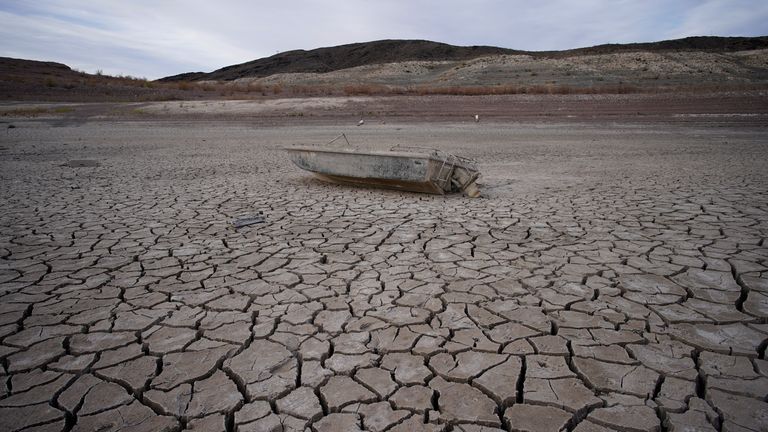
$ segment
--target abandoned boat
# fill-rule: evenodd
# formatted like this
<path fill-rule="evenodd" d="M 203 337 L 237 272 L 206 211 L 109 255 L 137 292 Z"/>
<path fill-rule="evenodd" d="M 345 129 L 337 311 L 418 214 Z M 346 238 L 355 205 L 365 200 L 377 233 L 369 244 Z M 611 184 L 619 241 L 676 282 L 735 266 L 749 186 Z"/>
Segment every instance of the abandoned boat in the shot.
<path fill-rule="evenodd" d="M 468 197 L 478 197 L 480 193 L 476 181 L 480 174 L 471 160 L 437 150 L 414 147 L 394 147 L 388 151 L 364 151 L 359 149 L 307 146 L 297 146 L 285 148 L 294 163 L 299 167 L 329 181 L 342 183 L 373 186 L 417 192 L 443 194 L 462 191 Z"/>

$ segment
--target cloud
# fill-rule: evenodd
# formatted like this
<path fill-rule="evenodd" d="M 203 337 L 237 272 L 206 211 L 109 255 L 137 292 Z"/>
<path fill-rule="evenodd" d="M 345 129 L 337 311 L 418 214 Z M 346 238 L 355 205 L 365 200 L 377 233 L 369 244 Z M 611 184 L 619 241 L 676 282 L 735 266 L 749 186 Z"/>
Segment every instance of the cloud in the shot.
<path fill-rule="evenodd" d="M 762 1 L 740 0 L 683 0 L 672 2 L 664 0 L 541 0 L 534 2 L 519 0 L 397 0 L 383 1 L 299 0 L 290 2 L 169 0 L 165 1 L 134 0 L 129 2 L 114 0 L 40 0 L 33 2 L 10 0 L 0 4 L 0 55 L 62 62 L 79 69 L 154 78 L 189 71 L 207 71 L 293 49 L 305 49 L 386 38 L 418 38 L 463 45 L 491 45 L 530 50 L 565 49 L 598 44 L 649 41 L 705 34 L 754 36 L 768 34 L 768 6 Z"/>

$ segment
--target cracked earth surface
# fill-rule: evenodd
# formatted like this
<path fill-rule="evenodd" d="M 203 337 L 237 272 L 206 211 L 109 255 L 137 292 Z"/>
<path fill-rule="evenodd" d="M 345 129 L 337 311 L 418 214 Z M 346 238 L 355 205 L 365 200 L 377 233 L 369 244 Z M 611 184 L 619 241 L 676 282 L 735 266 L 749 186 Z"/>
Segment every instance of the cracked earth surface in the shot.
<path fill-rule="evenodd" d="M 768 431 L 768 363 L 764 358 L 768 336 L 768 171 L 765 129 L 703 124 L 663 125 L 377 125 L 356 129 L 350 138 L 372 148 L 415 141 L 477 158 L 484 174 L 485 198 L 441 197 L 327 185 L 293 167 L 279 147 L 330 140 L 339 129 L 325 126 L 258 128 L 238 123 L 93 123 L 56 127 L 30 120 L 0 133 L 0 221 L 0 431 L 449 431 Z M 266 223 L 233 229 L 232 218 L 262 211 Z"/>

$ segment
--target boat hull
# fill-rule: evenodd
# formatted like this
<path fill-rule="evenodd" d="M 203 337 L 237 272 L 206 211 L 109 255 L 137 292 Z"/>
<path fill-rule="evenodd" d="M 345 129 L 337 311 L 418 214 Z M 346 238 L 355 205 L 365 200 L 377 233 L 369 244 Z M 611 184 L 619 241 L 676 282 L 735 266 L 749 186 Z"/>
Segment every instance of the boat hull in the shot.
<path fill-rule="evenodd" d="M 435 194 L 445 194 L 445 191 L 432 181 L 406 181 L 398 179 L 363 178 L 355 177 L 343 176 L 324 174 L 315 172 L 314 175 L 319 178 L 329 182 L 359 186 L 374 187 L 415 192 Z"/>
<path fill-rule="evenodd" d="M 457 171 L 469 172 L 470 168 L 464 167 L 458 158 L 448 159 L 440 157 L 436 154 L 392 151 L 384 152 L 321 148 L 315 147 L 291 147 L 285 149 L 290 155 L 292 161 L 299 167 L 316 175 L 320 178 L 331 182 L 379 187 L 392 189 L 435 194 L 444 194 L 456 189 L 452 183 L 452 177 Z M 473 168 L 470 173 L 477 173 Z M 472 179 L 473 186 L 475 175 Z"/>

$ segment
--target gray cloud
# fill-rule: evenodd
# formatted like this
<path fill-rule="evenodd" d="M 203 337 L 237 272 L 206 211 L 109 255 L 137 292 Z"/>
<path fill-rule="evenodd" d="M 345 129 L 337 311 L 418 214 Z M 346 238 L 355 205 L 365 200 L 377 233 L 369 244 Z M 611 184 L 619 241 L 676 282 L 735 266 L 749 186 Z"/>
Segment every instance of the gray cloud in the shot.
<path fill-rule="evenodd" d="M 0 3 L 0 55 L 62 62 L 90 72 L 100 69 L 110 74 L 128 74 L 153 78 L 189 71 L 206 71 L 292 49 L 305 49 L 386 38 L 426 39 L 462 45 L 493 45 L 530 50 L 565 49 L 598 44 L 661 40 L 695 35 L 752 36 L 768 34 L 768 5 L 764 1 L 742 0 L 579 0 L 555 0 L 523 1 L 485 0 L 469 1 L 405 0 L 373 1 L 309 0 L 282 2 L 250 1 L 190 1 L 48 0 L 29 2 L 11 0 Z"/>

